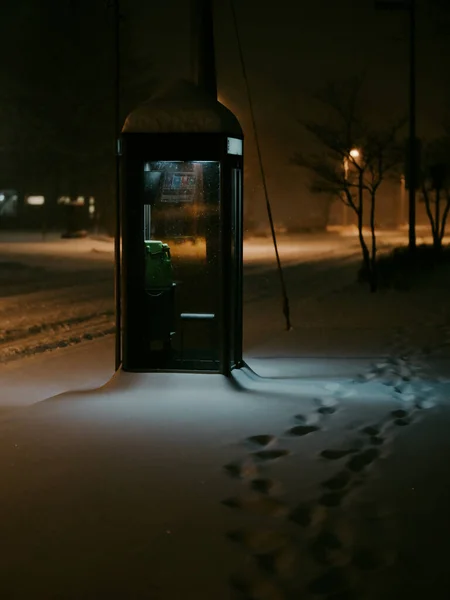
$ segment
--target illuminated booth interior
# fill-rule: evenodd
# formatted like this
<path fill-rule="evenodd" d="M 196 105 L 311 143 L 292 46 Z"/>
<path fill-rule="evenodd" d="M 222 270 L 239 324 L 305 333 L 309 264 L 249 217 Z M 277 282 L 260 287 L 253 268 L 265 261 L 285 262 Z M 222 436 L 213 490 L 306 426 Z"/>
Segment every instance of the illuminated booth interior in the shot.
<path fill-rule="evenodd" d="M 243 134 L 237 119 L 230 111 L 200 88 L 188 82 L 181 82 L 152 98 L 129 115 L 122 131 L 121 212 L 122 246 L 121 260 L 122 276 L 122 369 L 132 371 L 191 371 L 227 373 L 242 364 L 242 202 Z"/>

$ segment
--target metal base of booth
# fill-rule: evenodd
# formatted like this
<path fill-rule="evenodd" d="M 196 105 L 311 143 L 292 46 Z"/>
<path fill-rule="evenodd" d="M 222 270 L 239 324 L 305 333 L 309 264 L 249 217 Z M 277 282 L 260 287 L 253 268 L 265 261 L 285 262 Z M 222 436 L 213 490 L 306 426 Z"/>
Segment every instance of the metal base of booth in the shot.
<path fill-rule="evenodd" d="M 220 362 L 216 359 L 207 359 L 199 357 L 191 357 L 189 358 L 181 358 L 177 357 L 167 358 L 156 357 L 152 362 L 153 367 L 126 367 L 121 365 L 120 369 L 126 372 L 147 373 L 182 373 L 219 374 L 228 375 L 220 369 Z M 235 369 L 240 369 L 248 366 L 243 361 L 241 364 L 231 367 L 230 372 Z"/>

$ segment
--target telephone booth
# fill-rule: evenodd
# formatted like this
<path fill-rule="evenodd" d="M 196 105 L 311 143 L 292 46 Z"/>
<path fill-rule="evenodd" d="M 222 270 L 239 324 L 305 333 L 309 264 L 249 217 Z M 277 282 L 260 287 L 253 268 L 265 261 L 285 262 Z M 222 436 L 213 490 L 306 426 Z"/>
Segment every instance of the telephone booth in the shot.
<path fill-rule="evenodd" d="M 121 135 L 121 214 L 122 248 L 121 254 L 122 310 L 121 344 L 122 368 L 127 371 L 176 371 L 228 373 L 242 364 L 242 305 L 243 133 L 237 119 L 230 111 L 200 88 L 188 82 L 182 82 L 148 100 L 127 117 Z"/>

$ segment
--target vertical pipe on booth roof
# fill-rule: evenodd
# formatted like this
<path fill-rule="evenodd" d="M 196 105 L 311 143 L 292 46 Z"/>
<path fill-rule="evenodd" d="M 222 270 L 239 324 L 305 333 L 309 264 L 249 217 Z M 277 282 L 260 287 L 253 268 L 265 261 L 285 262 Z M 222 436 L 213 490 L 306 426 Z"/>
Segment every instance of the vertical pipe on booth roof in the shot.
<path fill-rule="evenodd" d="M 213 0 L 191 0 L 191 77 L 193 82 L 216 102 L 218 96 L 215 51 L 213 5 Z M 207 262 L 214 265 L 218 254 L 220 258 L 220 313 L 221 317 L 219 325 L 220 352 L 221 372 L 226 373 L 228 369 L 227 325 L 224 313 L 226 302 L 224 298 L 227 289 L 224 283 L 224 273 L 227 272 L 226 257 L 223 252 L 223 234 L 224 204 L 220 201 L 220 214 L 218 226 L 221 230 L 218 235 L 216 228 L 212 226 L 213 236 L 205 231 Z M 205 202 L 209 200 L 211 191 L 203 184 L 203 191 Z M 221 194 L 226 193 L 223 178 L 222 170 L 220 176 L 220 183 Z"/>
<path fill-rule="evenodd" d="M 191 75 L 193 82 L 203 89 L 216 100 L 217 98 L 217 79 L 215 55 L 213 11 L 212 0 L 191 0 Z"/>

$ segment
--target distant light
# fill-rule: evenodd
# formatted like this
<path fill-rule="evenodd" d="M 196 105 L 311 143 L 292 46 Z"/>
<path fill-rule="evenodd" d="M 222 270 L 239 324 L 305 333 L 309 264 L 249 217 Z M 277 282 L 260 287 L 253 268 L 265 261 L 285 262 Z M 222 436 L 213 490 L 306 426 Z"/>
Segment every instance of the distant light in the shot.
<path fill-rule="evenodd" d="M 241 139 L 235 138 L 227 138 L 227 152 L 228 154 L 237 155 L 242 155 L 243 153 L 243 142 Z"/>
<path fill-rule="evenodd" d="M 349 153 L 352 158 L 358 158 L 360 155 L 360 153 L 358 149 L 354 148 L 355 149 L 351 149 Z"/>
<path fill-rule="evenodd" d="M 95 204 L 95 199 L 94 197 L 90 197 L 89 200 L 89 204 L 90 206 L 94 206 Z"/>
<path fill-rule="evenodd" d="M 43 196 L 29 196 L 27 197 L 26 198 L 26 204 L 32 206 L 40 206 L 44 205 L 45 201 L 45 197 Z"/>
<path fill-rule="evenodd" d="M 58 204 L 62 204 L 66 205 L 71 203 L 71 198 L 68 196 L 62 196 L 58 198 L 57 202 Z"/>
<path fill-rule="evenodd" d="M 84 206 L 85 202 L 85 198 L 82 196 L 78 196 L 74 202 L 73 204 L 77 205 L 78 206 Z"/>
<path fill-rule="evenodd" d="M 94 205 L 90 205 L 88 211 L 89 209 L 89 214 L 92 215 L 95 213 L 95 207 Z"/>
<path fill-rule="evenodd" d="M 5 197 L 5 196 L 4 194 L 0 194 L 0 202 L 4 201 Z"/>

